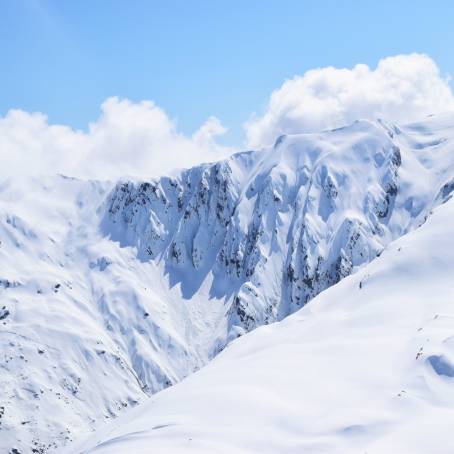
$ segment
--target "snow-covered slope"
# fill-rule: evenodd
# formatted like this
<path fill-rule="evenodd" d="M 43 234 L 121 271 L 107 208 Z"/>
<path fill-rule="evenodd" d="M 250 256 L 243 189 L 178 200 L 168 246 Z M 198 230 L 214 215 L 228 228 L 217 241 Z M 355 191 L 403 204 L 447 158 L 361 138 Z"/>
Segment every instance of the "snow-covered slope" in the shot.
<path fill-rule="evenodd" d="M 315 134 L 280 137 L 273 148 L 241 153 L 219 163 L 203 165 L 155 180 L 112 184 L 71 179 L 60 176 L 6 181 L 0 184 L 0 337 L 1 359 L 0 450 L 18 449 L 21 453 L 51 450 L 94 428 L 156 392 L 181 380 L 208 362 L 232 340 L 256 327 L 285 318 L 319 293 L 374 259 L 393 240 L 423 224 L 434 207 L 448 199 L 454 187 L 453 117 L 447 116 L 400 128 L 380 122 L 358 122 L 346 128 Z"/>
<path fill-rule="evenodd" d="M 1 188 L 0 217 L 0 348 L 1 352 L 0 383 L 0 452 L 7 452 L 14 447 L 22 453 L 46 451 L 71 440 L 74 433 L 88 431 L 102 422 L 116 416 L 121 410 L 135 405 L 150 394 L 178 381 L 205 363 L 209 358 L 199 346 L 200 339 L 215 331 L 216 312 L 208 308 L 208 302 L 190 306 L 183 303 L 178 292 L 172 291 L 152 263 L 138 260 L 134 250 L 120 247 L 102 234 L 99 227 L 104 209 L 104 200 L 112 185 L 79 181 L 61 177 L 5 182 Z"/>
<path fill-rule="evenodd" d="M 71 451 L 103 454 L 134 453 L 301 453 L 453 453 L 454 443 L 451 433 L 454 422 L 454 199 L 437 209 L 421 228 L 392 243 L 378 259 L 324 292 L 295 314 L 278 323 L 262 327 L 230 344 L 212 363 L 179 384 L 155 395 L 145 404 L 124 415 Z"/>
<path fill-rule="evenodd" d="M 452 128 L 444 127 L 440 119 L 428 131 L 429 122 L 401 129 L 378 122 L 357 122 L 349 127 L 323 133 L 280 137 L 273 148 L 258 152 L 240 153 L 223 162 L 200 166 L 184 172 L 176 178 L 138 184 L 122 183 L 110 195 L 109 209 L 104 222 L 105 232 L 124 245 L 136 245 L 140 259 L 159 262 L 172 285 L 180 285 L 183 298 L 191 299 L 203 289 L 209 298 L 225 301 L 228 312 L 228 327 L 221 329 L 218 347 L 224 347 L 226 331 L 230 339 L 260 325 L 281 319 L 304 305 L 308 300 L 377 256 L 389 242 L 421 224 L 433 207 L 449 194 L 453 184 L 454 166 Z"/>

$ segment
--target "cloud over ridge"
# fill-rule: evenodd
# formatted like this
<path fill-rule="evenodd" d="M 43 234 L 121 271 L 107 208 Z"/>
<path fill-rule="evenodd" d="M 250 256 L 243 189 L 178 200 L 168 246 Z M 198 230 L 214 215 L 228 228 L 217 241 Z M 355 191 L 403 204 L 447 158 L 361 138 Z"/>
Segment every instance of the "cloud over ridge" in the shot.
<path fill-rule="evenodd" d="M 5 164 L 0 171 L 0 176 L 10 176 L 16 174 L 35 174 L 60 173 L 71 176 L 107 179 L 113 179 L 128 175 L 144 177 L 166 173 L 177 167 L 188 167 L 201 162 L 220 159 L 230 154 L 232 149 L 217 144 L 215 138 L 226 131 L 217 118 L 211 117 L 190 137 L 177 131 L 176 125 L 159 106 L 150 101 L 143 101 L 136 103 L 116 97 L 110 97 L 101 106 L 101 114 L 97 121 L 89 125 L 88 132 L 77 131 L 67 126 L 49 124 L 46 116 L 41 113 L 30 113 L 20 110 L 10 110 L 0 121 L 0 156 Z"/>
<path fill-rule="evenodd" d="M 191 135 L 180 133 L 175 122 L 163 109 L 151 101 L 134 102 L 112 96 L 102 103 L 100 117 L 94 122 L 89 124 L 87 132 L 75 130 L 69 126 L 49 124 L 46 114 L 13 109 L 0 119 L 0 178 L 23 174 L 48 174 L 57 173 L 84 178 L 113 179 L 129 176 L 144 178 L 170 172 L 174 168 L 189 167 L 200 163 L 222 159 L 238 149 L 219 144 L 217 138 L 227 130 L 216 117 L 210 117 Z M 346 125 L 358 119 L 382 119 L 404 123 L 423 119 L 426 115 L 454 111 L 454 97 L 447 77 L 442 76 L 436 63 L 427 55 L 417 53 L 383 58 L 374 70 L 364 64 L 358 64 L 350 69 L 327 67 L 310 70 L 285 82 L 271 94 L 267 108 L 262 115 L 251 118 L 245 125 L 245 147 L 258 148 L 272 144 L 282 134 L 314 132 Z"/>
<path fill-rule="evenodd" d="M 414 53 L 406 55 L 399 55 L 382 59 L 374 70 L 364 64 L 357 64 L 351 69 L 341 69 L 333 67 L 327 67 L 310 70 L 287 81 L 271 94 L 267 108 L 263 115 L 253 118 L 245 124 L 248 147 L 256 148 L 272 144 L 279 135 L 297 133 L 314 132 L 346 125 L 358 119 L 371 119 L 382 118 L 403 123 L 422 119 L 424 116 L 454 110 L 454 96 L 448 84 L 448 78 L 441 76 L 439 68 L 428 55 Z"/>

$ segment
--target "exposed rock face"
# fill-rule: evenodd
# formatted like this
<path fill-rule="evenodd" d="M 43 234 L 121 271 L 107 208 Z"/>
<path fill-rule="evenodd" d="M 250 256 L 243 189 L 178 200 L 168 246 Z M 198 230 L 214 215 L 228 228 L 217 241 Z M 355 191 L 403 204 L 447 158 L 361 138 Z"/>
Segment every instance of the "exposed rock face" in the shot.
<path fill-rule="evenodd" d="M 175 179 L 164 178 L 150 183 L 124 183 L 117 186 L 110 196 L 104 225 L 107 231 L 124 244 L 137 246 L 139 256 L 147 260 L 164 260 L 169 276 L 176 276 L 185 295 L 185 288 L 192 287 L 187 297 L 198 291 L 196 286 L 188 286 L 187 282 L 196 273 L 200 284 L 208 274 L 211 280 L 210 295 L 227 299 L 230 308 L 227 339 L 259 326 L 282 318 L 301 307 L 320 292 L 352 273 L 361 265 L 370 262 L 391 241 L 422 222 L 434 198 L 434 188 L 419 187 L 409 196 L 408 186 L 416 186 L 406 171 L 400 175 L 403 160 L 407 169 L 417 167 L 431 178 L 436 178 L 421 163 L 420 156 L 405 148 L 407 144 L 397 127 L 388 127 L 382 123 L 358 122 L 350 127 L 317 135 L 281 136 L 273 148 L 265 151 L 241 153 L 221 163 L 203 165 L 183 172 Z M 440 191 L 444 199 L 449 191 L 448 183 Z"/>

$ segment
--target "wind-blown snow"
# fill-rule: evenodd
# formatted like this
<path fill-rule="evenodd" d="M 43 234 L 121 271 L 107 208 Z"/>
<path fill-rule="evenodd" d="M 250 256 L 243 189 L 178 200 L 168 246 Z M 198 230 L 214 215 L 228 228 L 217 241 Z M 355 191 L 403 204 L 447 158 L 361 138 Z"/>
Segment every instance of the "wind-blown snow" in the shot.
<path fill-rule="evenodd" d="M 74 437 L 90 431 L 205 365 L 234 339 L 258 327 L 286 318 L 320 293 L 374 260 L 391 242 L 424 224 L 434 208 L 447 201 L 454 189 L 453 117 L 436 117 L 404 127 L 382 122 L 358 121 L 348 127 L 322 133 L 282 136 L 269 149 L 240 153 L 218 163 L 201 165 L 168 177 L 144 181 L 123 181 L 116 184 L 59 177 L 17 179 L 0 183 L 0 344 L 3 353 L 0 374 L 3 397 L 0 406 L 0 449 L 44 452 L 70 442 Z M 355 320 L 354 299 L 322 318 L 334 329 L 338 318 L 340 333 L 347 305 Z M 332 349 L 336 343 L 324 325 L 318 327 L 329 345 L 314 337 L 313 349 Z M 433 357 L 429 363 L 446 378 L 451 372 L 446 357 Z M 280 329 L 283 324 L 267 328 L 279 354 Z M 226 402 L 236 393 L 229 388 L 235 366 L 226 376 Z M 302 368 L 308 379 L 323 382 L 323 377 Z M 214 429 L 212 442 L 217 449 L 223 442 Z M 209 389 L 197 388 L 192 395 L 209 396 Z M 295 345 L 310 343 L 311 330 Z M 252 395 L 261 400 L 260 383 Z M 303 360 L 297 355 L 292 363 L 294 368 Z M 371 330 L 381 320 L 371 318 Z M 313 302 L 302 311 L 312 311 Z M 238 396 L 243 394 L 240 381 Z"/>

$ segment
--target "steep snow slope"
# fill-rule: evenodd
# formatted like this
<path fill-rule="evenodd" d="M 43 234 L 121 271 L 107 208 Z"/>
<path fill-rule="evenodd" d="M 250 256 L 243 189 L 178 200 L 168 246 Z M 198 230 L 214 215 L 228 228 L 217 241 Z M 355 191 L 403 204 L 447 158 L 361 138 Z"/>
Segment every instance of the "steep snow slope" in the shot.
<path fill-rule="evenodd" d="M 90 430 L 161 389 L 173 384 L 208 362 L 234 338 L 254 328 L 281 319 L 303 306 L 308 300 L 376 257 L 390 241 L 422 224 L 434 206 L 448 199 L 454 187 L 453 118 L 448 116 L 401 128 L 379 122 L 358 122 L 346 128 L 317 134 L 280 137 L 273 148 L 237 154 L 224 162 L 203 165 L 166 177 L 145 182 L 100 183 L 56 177 L 15 180 L 0 184 L 0 334 L 1 358 L 0 449 L 42 452 L 73 439 L 75 434 Z"/>
<path fill-rule="evenodd" d="M 252 453 L 300 452 L 321 453 L 453 453 L 454 443 L 451 433 L 454 422 L 454 230 L 454 201 L 450 200 L 434 212 L 425 225 L 391 244 L 378 259 L 324 292 L 295 314 L 278 323 L 262 327 L 230 344 L 212 363 L 175 386 L 156 394 L 148 402 L 126 414 L 74 448 L 70 452 L 105 453 Z"/>
<path fill-rule="evenodd" d="M 103 236 L 99 228 L 103 211 L 103 202 L 112 185 L 81 181 L 60 177 L 4 182 L 0 190 L 0 348 L 1 352 L 0 383 L 0 453 L 14 448 L 23 453 L 42 452 L 71 440 L 74 433 L 90 429 L 166 386 L 176 382 L 205 363 L 208 357 L 196 342 L 206 334 L 214 332 L 217 325 L 215 308 L 182 304 L 179 294 L 172 292 L 151 263 L 139 262 L 133 250 L 122 248 Z"/>

